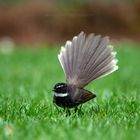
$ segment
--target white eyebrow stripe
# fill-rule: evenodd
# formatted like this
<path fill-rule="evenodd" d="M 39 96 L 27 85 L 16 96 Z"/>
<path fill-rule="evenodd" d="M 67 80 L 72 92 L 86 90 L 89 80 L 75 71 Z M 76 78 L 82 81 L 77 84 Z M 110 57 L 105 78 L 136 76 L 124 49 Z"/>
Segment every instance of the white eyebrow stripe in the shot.
<path fill-rule="evenodd" d="M 68 96 L 68 93 L 54 93 L 56 97 L 64 97 Z"/>
<path fill-rule="evenodd" d="M 56 87 L 58 88 L 63 87 L 63 85 L 59 85 L 59 86 Z"/>

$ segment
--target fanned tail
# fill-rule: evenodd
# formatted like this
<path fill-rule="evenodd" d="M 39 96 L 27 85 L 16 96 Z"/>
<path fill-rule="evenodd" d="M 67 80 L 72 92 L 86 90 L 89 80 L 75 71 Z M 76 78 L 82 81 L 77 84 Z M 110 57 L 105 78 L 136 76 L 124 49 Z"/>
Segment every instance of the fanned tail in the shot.
<path fill-rule="evenodd" d="M 116 52 L 113 52 L 113 48 L 110 44 L 110 42 L 109 37 L 101 37 L 101 35 L 98 35 L 96 36 L 93 34 L 88 35 L 87 39 L 82 31 L 79 35 L 74 37 L 72 41 L 67 41 L 65 45 L 65 47 L 62 47 L 59 55 L 58 54 L 59 60 L 65 73 L 69 84 L 75 85 L 78 87 L 83 87 L 85 86 L 92 81 L 93 81 L 99 78 L 107 75 L 118 69 L 117 63 L 117 59 L 115 59 Z"/>

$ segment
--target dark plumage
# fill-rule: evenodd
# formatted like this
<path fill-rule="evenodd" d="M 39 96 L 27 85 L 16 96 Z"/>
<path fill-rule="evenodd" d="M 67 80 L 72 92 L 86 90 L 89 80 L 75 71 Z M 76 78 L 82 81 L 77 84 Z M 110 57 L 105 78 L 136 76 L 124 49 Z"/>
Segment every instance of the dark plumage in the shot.
<path fill-rule="evenodd" d="M 102 37 L 99 35 L 95 36 L 94 34 L 91 34 L 86 37 L 84 33 L 82 31 L 79 35 L 74 37 L 72 41 L 67 41 L 65 45 L 65 47 L 62 47 L 59 55 L 58 56 L 59 60 L 64 71 L 66 76 L 67 82 L 65 83 L 59 83 L 55 85 L 53 90 L 54 92 L 54 97 L 53 102 L 59 106 L 61 107 L 68 108 L 77 107 L 77 106 L 86 102 L 96 97 L 96 95 L 84 89 L 83 88 L 91 82 L 94 81 L 99 78 L 111 73 L 116 70 L 118 69 L 117 62 L 115 58 L 115 52 L 113 52 L 113 48 L 110 44 L 109 37 Z"/>
<path fill-rule="evenodd" d="M 88 91 L 80 88 L 78 88 L 72 85 L 67 85 L 67 89 L 65 93 L 68 93 L 68 95 L 63 97 L 55 96 L 54 94 L 53 102 L 57 104 L 57 105 L 61 107 L 65 107 L 70 108 L 75 107 L 87 101 L 88 101 L 93 98 L 97 96 L 96 95 L 91 93 L 91 92 Z"/>

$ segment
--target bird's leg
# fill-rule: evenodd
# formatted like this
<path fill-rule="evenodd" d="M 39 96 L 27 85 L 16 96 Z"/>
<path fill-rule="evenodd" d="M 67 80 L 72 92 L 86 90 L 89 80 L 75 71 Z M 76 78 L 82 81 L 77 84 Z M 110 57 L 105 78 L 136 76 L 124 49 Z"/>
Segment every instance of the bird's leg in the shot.
<path fill-rule="evenodd" d="M 78 115 L 82 113 L 82 104 L 81 104 L 78 109 Z"/>
<path fill-rule="evenodd" d="M 66 114 L 66 116 L 70 116 L 71 114 L 70 109 L 66 107 L 64 107 L 64 111 Z"/>
<path fill-rule="evenodd" d="M 59 108 L 59 107 L 54 104 L 56 108 L 59 113 L 63 113 L 62 112 Z"/>
<path fill-rule="evenodd" d="M 75 107 L 74 112 L 75 110 L 75 114 L 77 112 L 78 108 L 79 107 Z"/>
<path fill-rule="evenodd" d="M 64 111 L 66 114 L 66 108 L 64 106 Z"/>
<path fill-rule="evenodd" d="M 82 109 L 82 103 L 79 108 L 80 112 Z"/>
<path fill-rule="evenodd" d="M 80 111 L 81 112 L 82 105 L 80 105 L 79 108 L 77 107 L 76 106 L 74 110 L 76 114 L 77 110 L 79 114 Z"/>
<path fill-rule="evenodd" d="M 66 116 L 70 116 L 71 114 L 70 109 L 66 108 Z"/>

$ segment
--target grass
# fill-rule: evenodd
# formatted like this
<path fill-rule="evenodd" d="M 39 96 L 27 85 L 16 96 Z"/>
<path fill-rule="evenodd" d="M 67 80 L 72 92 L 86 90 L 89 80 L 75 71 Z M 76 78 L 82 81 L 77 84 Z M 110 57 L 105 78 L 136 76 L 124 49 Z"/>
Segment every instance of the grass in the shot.
<path fill-rule="evenodd" d="M 29 49 L 16 49 L 10 54 L 0 53 L 0 139 L 20 140 L 18 139 L 27 140 L 35 139 L 38 140 L 60 140 L 64 139 L 75 140 L 92 140 L 94 139 L 99 140 L 103 139 L 108 140 L 138 140 L 140 136 L 139 129 L 140 131 L 140 61 L 140 48 L 134 48 L 134 44 L 121 43 L 117 45 L 116 51 L 118 52 L 117 58 L 119 59 L 119 70 L 114 73 L 95 82 L 90 85 L 86 88 L 97 94 L 97 98 L 85 104 L 80 112 L 76 114 L 72 113 L 72 115 L 66 117 L 66 114 L 58 112 L 56 108 L 52 103 L 52 95 L 51 89 L 55 83 L 66 80 L 65 79 L 64 75 L 57 59 L 57 53 L 59 52 L 59 48 L 55 48 L 37 49 L 33 50 Z"/>

